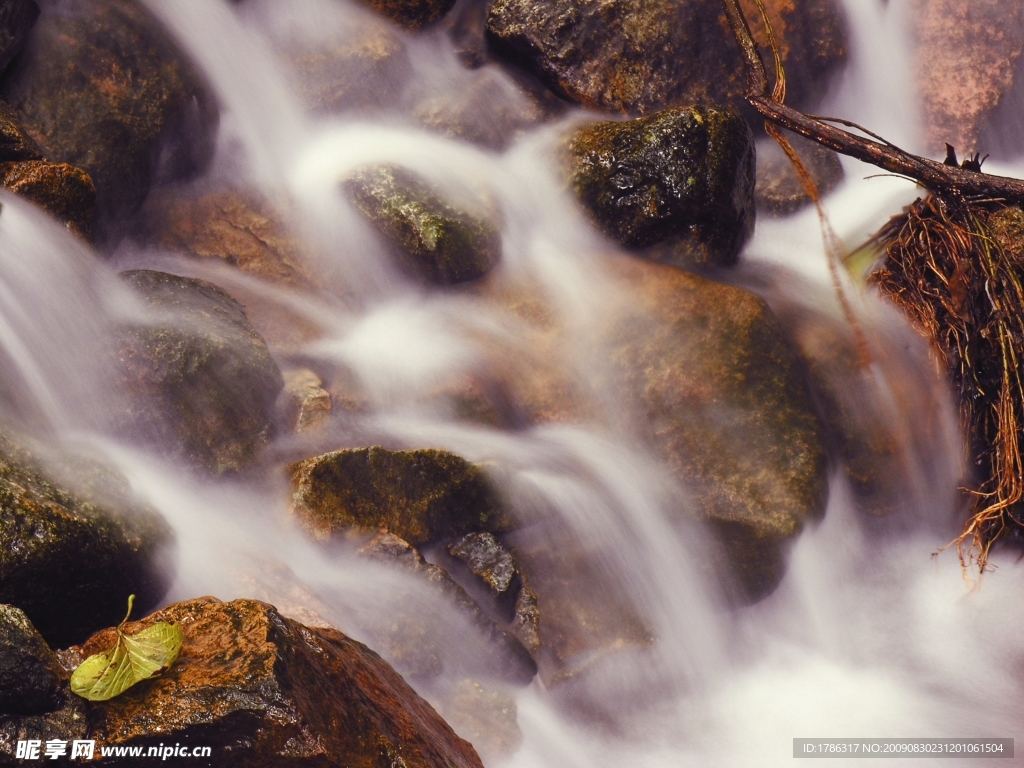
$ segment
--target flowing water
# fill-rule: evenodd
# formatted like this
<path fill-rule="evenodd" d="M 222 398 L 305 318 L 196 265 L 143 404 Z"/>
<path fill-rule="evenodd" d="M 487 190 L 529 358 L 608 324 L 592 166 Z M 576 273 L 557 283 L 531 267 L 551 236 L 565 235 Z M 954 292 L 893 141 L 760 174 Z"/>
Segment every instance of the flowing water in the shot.
<path fill-rule="evenodd" d="M 496 675 L 488 643 L 468 621 L 412 578 L 349 553 L 313 545 L 289 523 L 284 478 L 207 481 L 119 439 L 104 417 L 119 407 L 106 385 L 103 347 L 113 321 L 139 311 L 113 274 L 64 231 L 6 193 L 0 218 L 0 353 L 15 376 L 0 393 L 0 408 L 40 435 L 101 454 L 121 468 L 137 492 L 163 513 L 178 533 L 177 575 L 168 601 L 209 594 L 299 605 L 366 642 L 407 672 L 379 641 L 389 615 L 412 615 L 429 639 L 440 674 L 408 676 L 415 688 L 442 707 L 464 677 L 514 697 L 522 743 L 511 752 L 480 746 L 488 765 L 558 768 L 577 766 L 745 766 L 789 764 L 793 737 L 1013 737 L 1024 720 L 1023 568 L 1012 556 L 997 554 L 980 590 L 966 584 L 954 553 L 931 556 L 958 531 L 955 487 L 962 468 L 952 405 L 921 344 L 897 315 L 867 298 L 854 300 L 877 351 L 874 368 L 857 383 L 887 405 L 909 469 L 904 508 L 888 519 L 867 519 L 855 510 L 840 472 L 834 474 L 826 516 L 800 536 L 781 587 L 756 606 L 733 607 L 703 565 L 710 544 L 698 526 L 681 525 L 672 510 L 686 504 L 686 493 L 661 471 L 630 422 L 630 408 L 604 393 L 602 352 L 587 333 L 621 291 L 606 264 L 614 248 L 583 218 L 556 177 L 555 151 L 567 125 L 595 117 L 578 111 L 527 132 L 501 153 L 438 137 L 415 126 L 402 99 L 354 117 L 305 114 L 275 53 L 289 37 L 331 40 L 367 14 L 338 0 L 251 0 L 240 7 L 214 0 L 150 0 L 150 6 L 204 72 L 222 104 L 219 150 L 210 177 L 250 183 L 290 212 L 288 224 L 313 245 L 310 257 L 327 290 L 307 295 L 267 285 L 236 272 L 125 244 L 112 262 L 119 268 L 149 266 L 206 277 L 318 329 L 313 340 L 280 352 L 283 359 L 351 372 L 369 400 L 359 415 L 337 415 L 320 449 L 365 445 L 445 447 L 475 461 L 492 461 L 501 489 L 533 536 L 552 536 L 564 550 L 580 551 L 596 579 L 590 590 L 613 589 L 635 609 L 656 640 L 597 657 L 576 686 L 514 685 Z M 459 199 L 498 211 L 502 221 L 505 283 L 543 298 L 573 342 L 560 365 L 589 386 L 599 416 L 569 425 L 502 430 L 463 422 L 430 394 L 494 365 L 497 357 L 537 355 L 519 319 L 497 301 L 466 293 L 425 292 L 393 269 L 381 244 L 342 199 L 338 182 L 351 168 L 373 161 L 396 162 L 417 171 Z M 863 123 L 912 150 L 918 143 L 901 28 L 906 3 L 848 0 L 853 60 L 829 99 L 828 111 Z M 801 304 L 838 317 L 815 213 L 805 212 L 784 220 L 761 219 L 735 279 L 757 281 L 774 305 Z M 917 193 L 912 185 L 850 160 L 845 184 L 827 200 L 829 218 L 845 243 L 855 246 Z M 405 93 L 461 91 L 470 78 L 442 31 L 404 37 L 414 72 Z M 275 448 L 281 456 L 310 455 L 310 444 L 284 437 Z M 495 74 L 495 88 L 519 99 L 506 76 Z"/>

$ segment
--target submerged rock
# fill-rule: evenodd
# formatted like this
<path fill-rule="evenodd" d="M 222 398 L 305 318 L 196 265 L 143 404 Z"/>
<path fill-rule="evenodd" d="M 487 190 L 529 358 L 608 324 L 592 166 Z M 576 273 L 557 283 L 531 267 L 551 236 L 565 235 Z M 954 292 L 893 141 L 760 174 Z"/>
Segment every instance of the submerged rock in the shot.
<path fill-rule="evenodd" d="M 523 685 L 527 684 L 537 672 L 537 666 L 528 651 L 510 631 L 501 627 L 485 613 L 460 585 L 453 581 L 445 570 L 425 560 L 420 552 L 407 542 L 391 533 L 381 532 L 359 550 L 360 554 L 387 563 L 391 563 L 418 576 L 433 587 L 445 600 L 459 610 L 487 642 L 490 653 L 485 673 L 492 677 Z M 377 631 L 377 636 L 397 665 L 418 678 L 437 677 L 443 670 L 443 649 L 436 646 L 445 640 L 432 635 L 424 620 L 413 611 L 403 615 L 389 610 Z"/>
<path fill-rule="evenodd" d="M 216 112 L 200 78 L 142 3 L 131 0 L 55 0 L 47 3 L 21 55 L 0 82 L 0 96 L 10 104 L 19 121 L 49 159 L 83 168 L 94 181 L 97 193 L 97 234 L 104 243 L 115 235 L 119 221 L 137 211 L 157 174 L 178 177 L 204 168 L 213 155 Z"/>
<path fill-rule="evenodd" d="M 0 602 L 19 607 L 51 645 L 61 646 L 80 641 L 98 628 L 121 620 L 129 594 L 136 594 L 139 607 L 150 608 L 161 598 L 168 584 L 162 566 L 163 553 L 172 541 L 171 531 L 161 516 L 132 498 L 123 479 L 101 466 L 83 464 L 72 488 L 39 469 L 38 458 L 0 436 Z M 66 459 L 64 469 L 72 465 Z"/>
<path fill-rule="evenodd" d="M 539 76 L 550 88 L 578 104 L 607 111 L 646 114 L 671 106 L 699 103 L 741 103 L 747 86 L 739 49 L 726 23 L 720 1 L 713 0 L 496 0 L 490 11 L 486 30 L 492 50 Z M 791 98 L 797 104 L 811 101 L 823 92 L 829 77 L 845 59 L 845 31 L 841 6 L 834 0 L 809 0 L 797 4 L 789 0 L 769 0 L 765 3 L 779 42 Z M 759 41 L 766 46 L 767 40 L 754 2 L 742 3 Z"/>
<path fill-rule="evenodd" d="M 792 213 L 813 203 L 810 196 L 806 193 L 794 167 L 779 145 L 773 140 L 765 140 L 757 144 L 757 177 L 754 195 L 759 209 L 773 215 L 784 215 Z M 786 135 L 817 187 L 820 194 L 824 195 L 833 190 L 845 177 L 839 157 L 834 151 L 794 134 Z"/>
<path fill-rule="evenodd" d="M 289 467 L 293 486 L 292 512 L 303 526 L 318 538 L 325 539 L 352 529 L 364 531 L 386 530 L 414 545 L 455 537 L 474 530 L 507 530 L 511 525 L 481 467 L 447 451 L 432 449 L 393 451 L 374 447 L 336 451 L 302 461 Z"/>
<path fill-rule="evenodd" d="M 522 733 L 517 722 L 517 705 L 514 697 L 508 693 L 488 688 L 473 679 L 462 679 L 436 704 L 439 711 L 458 734 L 472 743 L 483 759 L 488 761 L 506 759 L 515 753 L 522 743 Z"/>
<path fill-rule="evenodd" d="M 381 766 L 482 768 L 473 746 L 461 739 L 376 653 L 334 629 L 307 627 L 280 615 L 274 607 L 250 599 L 223 603 L 209 597 L 175 604 L 125 628 L 130 635 L 158 621 L 178 622 L 185 634 L 179 660 L 164 674 L 138 684 L 113 700 L 89 703 L 90 738 L 105 746 L 151 746 L 177 743 L 212 747 L 211 757 L 188 759 L 190 766 L 269 768 L 304 765 L 344 768 L 377 768 Z M 80 648 L 82 658 L 111 646 L 115 640 L 114 629 L 105 629 Z M 114 759 L 109 764 L 135 764 L 138 758 Z"/>
<path fill-rule="evenodd" d="M 58 659 L 23 612 L 13 605 L 0 605 L 0 715 L 29 715 L 43 713 L 57 708 L 58 695 L 63 675 Z"/>
<path fill-rule="evenodd" d="M 761 298 L 743 289 L 717 283 L 672 268 L 623 258 L 617 260 L 613 269 L 627 287 L 633 303 L 613 315 L 607 336 L 612 360 L 624 387 L 643 404 L 642 429 L 693 498 L 701 516 L 719 536 L 740 585 L 750 599 L 759 599 L 772 591 L 785 571 L 784 550 L 808 522 L 822 515 L 828 491 L 823 434 L 810 394 L 776 317 Z"/>
<path fill-rule="evenodd" d="M 914 42 L 914 71 L 928 148 L 932 152 L 942 153 L 947 142 L 955 147 L 960 156 L 986 149 L 978 145 L 978 140 L 994 111 L 1021 76 L 1019 63 L 1024 52 L 1024 5 L 1014 0 L 913 0 L 906 16 Z"/>
<path fill-rule="evenodd" d="M 674 240 L 674 252 L 665 258 L 680 265 L 733 264 L 754 227 L 754 146 L 749 126 L 734 112 L 713 108 L 688 107 L 662 111 L 652 116 L 623 122 L 600 122 L 585 127 L 576 133 L 569 144 L 571 185 L 597 224 L 609 235 L 629 247 L 643 247 Z"/>
<path fill-rule="evenodd" d="M 53 163 L 42 160 L 24 160 L 26 161 L 0 163 L 0 185 L 36 204 L 64 224 L 73 233 L 91 241 L 96 202 L 96 190 L 89 175 L 81 169 L 64 163 Z"/>
<path fill-rule="evenodd" d="M 124 324 L 118 335 L 119 376 L 128 404 L 124 418 L 126 428 L 190 464 L 217 473 L 238 471 L 252 462 L 270 437 L 274 416 L 274 405 L 284 381 L 261 336 L 249 323 L 241 306 L 221 289 L 205 281 L 147 270 L 134 270 L 120 275 L 154 316 L 153 322 Z"/>
<path fill-rule="evenodd" d="M 20 52 L 31 29 L 39 15 L 40 11 L 39 7 L 34 0 L 8 0 L 0 5 L 0 73 L 5 70 L 14 57 Z"/>
<path fill-rule="evenodd" d="M 501 253 L 500 231 L 490 222 L 455 207 L 445 200 L 440 192 L 419 176 L 398 166 L 374 165 L 356 171 L 343 181 L 344 191 L 356 207 L 394 248 L 407 268 L 426 282 L 441 285 L 449 285 L 478 279 L 487 273 L 499 261 Z"/>
<path fill-rule="evenodd" d="M 331 396 L 323 387 L 323 381 L 310 369 L 299 369 L 284 372 L 283 402 L 279 401 L 278 407 L 283 421 L 289 431 L 299 434 L 319 431 L 329 423 L 332 410 Z"/>
<path fill-rule="evenodd" d="M 433 23 L 442 18 L 455 4 L 455 0 L 362 0 L 368 5 L 392 21 L 407 29 L 416 30 Z"/>

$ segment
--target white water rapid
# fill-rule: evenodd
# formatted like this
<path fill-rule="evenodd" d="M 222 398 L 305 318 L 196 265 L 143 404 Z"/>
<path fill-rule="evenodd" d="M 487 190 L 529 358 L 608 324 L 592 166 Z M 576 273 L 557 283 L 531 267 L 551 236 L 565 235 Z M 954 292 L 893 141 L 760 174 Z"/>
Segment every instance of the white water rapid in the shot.
<path fill-rule="evenodd" d="M 854 301 L 879 352 L 874 370 L 860 382 L 887 403 L 909 467 L 905 509 L 883 520 L 856 513 L 841 473 L 834 473 L 826 517 L 800 535 L 780 588 L 756 606 L 732 607 L 703 567 L 708 545 L 700 528 L 672 522 L 667 510 L 685 503 L 685 493 L 661 470 L 630 425 L 630 409 L 601 390 L 606 363 L 587 332 L 618 294 L 606 260 L 615 249 L 582 215 L 556 176 L 555 148 L 568 123 L 601 118 L 578 110 L 525 134 L 501 153 L 442 138 L 415 126 L 402 102 L 354 117 L 304 114 L 274 48 L 289 35 L 339 37 L 368 13 L 342 0 L 147 0 L 214 88 L 222 111 L 218 154 L 210 177 L 243 179 L 291 212 L 290 226 L 313 244 L 314 267 L 330 290 L 314 296 L 267 285 L 236 271 L 125 244 L 114 256 L 116 269 L 151 266 L 214 280 L 255 307 L 274 308 L 318 329 L 315 340 L 281 354 L 354 375 L 370 400 L 360 415 L 337 416 L 319 449 L 366 445 L 445 447 L 473 461 L 492 462 L 503 493 L 535 535 L 550 536 L 581 553 L 599 577 L 580 590 L 614 590 L 640 614 L 656 641 L 595 658 L 583 682 L 567 690 L 536 679 L 524 688 L 495 677 L 487 640 L 460 613 L 410 577 L 353 555 L 313 544 L 288 521 L 285 478 L 206 481 L 118 439 L 102 415 L 118 407 L 104 382 L 103 345 L 113 319 L 138 311 L 110 265 L 91 257 L 71 235 L 10 195 L 0 195 L 0 355 L 17 378 L 0 396 L 0 407 L 46 438 L 101 454 L 121 469 L 135 490 L 165 516 L 177 533 L 177 575 L 167 602 L 210 594 L 224 600 L 251 597 L 309 610 L 393 660 L 377 641 L 385 616 L 410 611 L 432 639 L 443 674 L 408 681 L 445 714 L 446 695 L 467 677 L 514 697 L 521 742 L 510 754 L 477 745 L 490 768 L 698 768 L 790 765 L 794 737 L 1024 737 L 1024 563 L 998 552 L 979 589 L 966 583 L 954 551 L 932 556 L 958 532 L 955 490 L 961 467 L 952 401 L 933 376 L 925 348 L 897 314 L 866 298 Z M 503 223 L 503 265 L 509 284 L 543 297 L 576 342 L 562 365 L 593 392 L 593 423 L 504 430 L 462 422 L 428 395 L 507 358 L 538 356 L 518 319 L 498 303 L 461 293 L 425 292 L 392 267 L 382 245 L 342 198 L 338 182 L 348 171 L 373 160 L 399 163 L 430 179 L 458 199 L 497 210 Z M 822 109 L 861 122 L 909 149 L 919 148 L 901 22 L 905 1 L 846 0 L 852 36 L 852 61 Z M 816 216 L 812 209 L 785 219 L 761 218 L 735 278 L 757 284 L 773 305 L 800 303 L 838 317 Z M 846 182 L 826 200 L 830 221 L 847 246 L 856 246 L 918 193 L 911 183 L 845 159 Z M 403 36 L 414 72 L 409 91 L 459 92 L 469 77 L 442 31 Z M 273 446 L 283 457 L 302 451 L 293 436 Z M 896 759 L 879 765 L 926 765 L 929 761 Z"/>

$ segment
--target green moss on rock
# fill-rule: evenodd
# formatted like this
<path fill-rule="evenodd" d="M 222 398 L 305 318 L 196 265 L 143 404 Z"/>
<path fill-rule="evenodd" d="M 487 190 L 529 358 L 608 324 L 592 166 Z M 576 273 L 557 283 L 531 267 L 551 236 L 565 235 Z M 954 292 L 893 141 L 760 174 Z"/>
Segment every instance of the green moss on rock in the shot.
<path fill-rule="evenodd" d="M 477 279 L 484 275 L 499 261 L 501 253 L 501 239 L 499 230 L 488 221 L 460 210 L 448 203 L 438 191 L 417 175 L 398 166 L 374 165 L 357 170 L 344 181 L 343 188 L 354 205 L 395 248 L 406 267 L 427 282 L 442 285 L 454 284 Z"/>
<path fill-rule="evenodd" d="M 584 127 L 573 136 L 569 145 L 570 179 L 574 191 L 600 228 L 626 246 L 641 248 L 669 241 L 675 244 L 669 259 L 683 266 L 694 264 L 732 265 L 754 228 L 753 196 L 755 176 L 753 139 L 747 123 L 734 112 L 715 108 L 688 107 L 665 110 L 651 116 L 623 122 L 601 122 Z"/>
<path fill-rule="evenodd" d="M 378 447 L 336 451 L 299 462 L 289 468 L 293 487 L 292 510 L 302 525 L 320 539 L 353 529 L 363 531 L 387 530 L 415 546 L 480 530 L 500 531 L 511 529 L 511 520 L 503 510 L 482 468 L 454 454 L 438 449 L 391 451 Z"/>

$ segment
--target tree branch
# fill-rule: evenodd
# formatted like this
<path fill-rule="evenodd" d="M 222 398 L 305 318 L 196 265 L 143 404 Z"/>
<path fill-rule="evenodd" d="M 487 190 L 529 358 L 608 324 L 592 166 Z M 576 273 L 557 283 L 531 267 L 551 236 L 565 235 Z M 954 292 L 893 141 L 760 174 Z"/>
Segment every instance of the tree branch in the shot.
<path fill-rule="evenodd" d="M 866 139 L 809 116 L 778 101 L 769 94 L 767 74 L 751 31 L 737 0 L 723 0 L 726 15 L 743 57 L 748 77 L 747 101 L 767 120 L 836 151 L 892 172 L 913 178 L 933 192 L 983 199 L 994 198 L 1024 204 L 1024 181 L 1017 179 L 978 172 L 913 155 L 891 144 Z"/>

